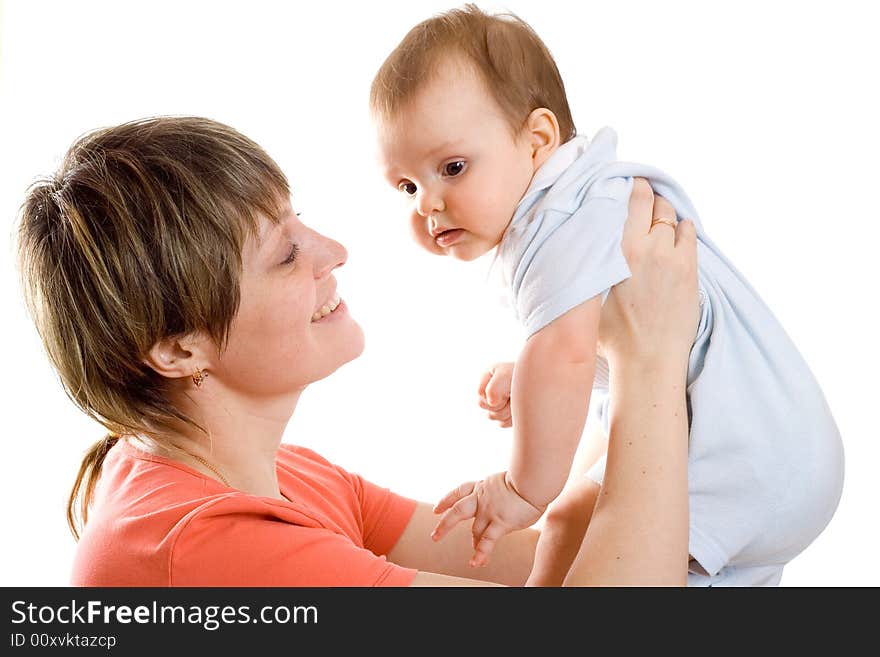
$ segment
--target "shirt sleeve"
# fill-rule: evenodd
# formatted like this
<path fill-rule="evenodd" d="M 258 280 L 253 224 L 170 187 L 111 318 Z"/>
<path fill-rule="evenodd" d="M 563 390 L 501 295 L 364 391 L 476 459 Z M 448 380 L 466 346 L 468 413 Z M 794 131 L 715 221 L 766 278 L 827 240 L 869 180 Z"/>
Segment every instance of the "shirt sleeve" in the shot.
<path fill-rule="evenodd" d="M 169 564 L 169 581 L 172 586 L 335 587 L 408 586 L 412 581 L 417 571 L 396 565 L 368 549 L 357 546 L 347 536 L 322 527 L 285 521 L 267 514 L 260 514 L 233 496 L 202 509 L 187 524 L 176 538 Z"/>
<path fill-rule="evenodd" d="M 376 485 L 336 464 L 332 463 L 317 453 L 307 448 L 299 446 L 295 448 L 296 452 L 332 470 L 348 484 L 357 497 L 364 546 L 377 555 L 387 555 L 397 542 L 408 524 L 417 506 L 417 501 L 399 495 L 386 488 Z"/>
<path fill-rule="evenodd" d="M 540 236 L 529 246 L 519 264 L 513 290 L 517 313 L 529 336 L 570 310 L 593 297 L 607 292 L 613 286 L 631 275 L 621 248 L 623 229 L 627 216 L 629 191 L 632 179 L 617 179 L 607 181 L 601 196 L 589 196 L 571 215 L 548 209 L 540 220 L 544 226 L 553 225 L 541 241 Z"/>
<path fill-rule="evenodd" d="M 349 474 L 360 501 L 364 530 L 364 546 L 377 555 L 387 555 L 402 535 L 414 512 L 417 505 L 416 501 L 401 496 L 370 482 L 355 474 Z"/>

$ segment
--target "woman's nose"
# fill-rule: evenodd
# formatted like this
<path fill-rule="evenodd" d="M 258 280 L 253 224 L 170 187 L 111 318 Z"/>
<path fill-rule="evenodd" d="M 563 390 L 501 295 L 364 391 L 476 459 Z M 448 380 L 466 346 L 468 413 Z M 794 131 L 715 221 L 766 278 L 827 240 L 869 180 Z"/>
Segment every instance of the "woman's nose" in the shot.
<path fill-rule="evenodd" d="M 423 189 L 418 193 L 417 202 L 417 210 L 420 215 L 426 218 L 435 213 L 445 211 L 445 206 L 442 197 L 437 193 L 430 189 Z"/>
<path fill-rule="evenodd" d="M 345 264 L 348 256 L 347 251 L 342 244 L 328 237 L 321 235 L 319 239 L 320 241 L 320 256 L 315 259 L 315 279 L 322 279 L 328 275 L 336 268 Z"/>

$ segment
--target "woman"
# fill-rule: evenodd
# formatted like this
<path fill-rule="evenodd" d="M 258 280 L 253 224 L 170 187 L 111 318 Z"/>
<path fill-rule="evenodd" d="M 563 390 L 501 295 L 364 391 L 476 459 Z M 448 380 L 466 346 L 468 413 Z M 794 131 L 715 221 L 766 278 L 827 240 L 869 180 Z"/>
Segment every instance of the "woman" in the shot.
<path fill-rule="evenodd" d="M 302 224 L 290 208 L 286 177 L 259 146 L 225 125 L 199 118 L 155 118 L 86 134 L 71 148 L 56 175 L 30 189 L 19 227 L 19 254 L 27 301 L 48 353 L 71 399 L 110 432 L 86 454 L 69 502 L 68 520 L 79 541 L 72 576 L 73 585 L 198 586 L 307 586 L 523 584 L 531 567 L 538 532 L 522 530 L 500 541 L 490 566 L 477 570 L 467 568 L 472 537 L 462 524 L 436 544 L 429 535 L 437 520 L 428 505 L 403 498 L 332 465 L 308 449 L 280 444 L 283 433 L 304 388 L 361 354 L 364 337 L 337 294 L 333 270 L 346 262 L 345 248 Z M 685 584 L 687 563 L 686 414 L 683 383 L 690 341 L 696 328 L 695 245 L 691 224 L 652 228 L 652 217 L 669 216 L 669 207 L 642 185 L 633 197 L 626 250 L 635 276 L 611 295 L 612 321 L 603 328 L 603 346 L 615 372 L 611 395 L 615 408 L 605 485 L 581 551 L 567 578 L 570 584 Z"/>

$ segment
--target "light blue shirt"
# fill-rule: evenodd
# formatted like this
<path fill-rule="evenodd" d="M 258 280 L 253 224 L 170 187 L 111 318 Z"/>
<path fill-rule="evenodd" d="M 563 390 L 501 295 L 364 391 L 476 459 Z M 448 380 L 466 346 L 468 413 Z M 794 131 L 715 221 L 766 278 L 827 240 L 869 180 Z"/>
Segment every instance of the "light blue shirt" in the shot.
<path fill-rule="evenodd" d="M 702 314 L 689 362 L 687 395 L 690 424 L 688 476 L 690 513 L 689 551 L 699 564 L 689 576 L 689 585 L 758 585 L 779 583 L 783 566 L 814 540 L 832 518 L 842 492 L 844 461 L 839 433 L 820 388 L 801 355 L 757 293 L 705 234 L 693 205 L 677 183 L 657 168 L 616 161 L 616 134 L 606 127 L 591 142 L 581 135 L 561 146 L 537 171 L 498 248 L 496 263 L 510 293 L 510 303 L 529 336 L 580 303 L 600 294 L 605 298 L 612 287 L 631 275 L 620 246 L 634 177 L 647 178 L 655 192 L 671 202 L 679 217 L 694 220 L 698 238 L 698 267 Z M 598 360 L 594 394 L 605 395 L 599 413 L 608 430 L 607 363 Z M 601 483 L 604 472 L 604 458 L 587 475 Z"/>

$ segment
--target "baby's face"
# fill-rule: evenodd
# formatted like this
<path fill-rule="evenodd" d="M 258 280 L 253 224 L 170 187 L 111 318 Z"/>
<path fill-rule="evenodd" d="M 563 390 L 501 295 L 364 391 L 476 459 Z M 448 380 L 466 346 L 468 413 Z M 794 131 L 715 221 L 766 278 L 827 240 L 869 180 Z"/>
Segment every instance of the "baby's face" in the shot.
<path fill-rule="evenodd" d="M 418 243 L 432 253 L 470 261 L 486 253 L 499 243 L 517 205 L 528 187 L 534 172 L 531 145 L 525 130 L 520 137 L 514 137 L 501 111 L 476 74 L 459 66 L 448 65 L 430 82 L 392 119 L 379 122 L 378 129 L 379 160 L 384 176 L 405 198 L 412 234 Z"/>

